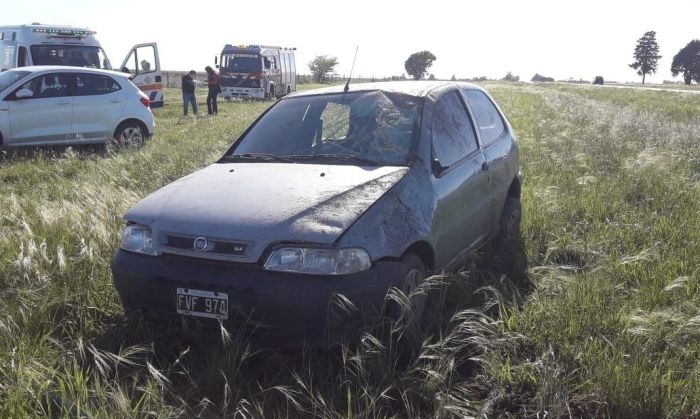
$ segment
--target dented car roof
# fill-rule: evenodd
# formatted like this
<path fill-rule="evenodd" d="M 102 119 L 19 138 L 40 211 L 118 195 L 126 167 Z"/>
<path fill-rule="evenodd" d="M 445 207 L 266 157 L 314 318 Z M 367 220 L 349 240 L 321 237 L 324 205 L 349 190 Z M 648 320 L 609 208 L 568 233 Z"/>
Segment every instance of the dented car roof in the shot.
<path fill-rule="evenodd" d="M 350 83 L 348 92 L 373 91 L 379 90 L 380 91 L 404 94 L 412 96 L 421 97 L 427 96 L 430 92 L 438 88 L 453 85 L 457 85 L 461 87 L 472 87 L 478 90 L 483 90 L 478 86 L 464 82 L 443 81 L 421 80 L 403 80 L 399 81 L 374 82 L 366 83 Z M 341 84 L 322 88 L 296 92 L 286 97 L 297 97 L 315 95 L 339 93 L 343 93 L 345 85 Z"/>

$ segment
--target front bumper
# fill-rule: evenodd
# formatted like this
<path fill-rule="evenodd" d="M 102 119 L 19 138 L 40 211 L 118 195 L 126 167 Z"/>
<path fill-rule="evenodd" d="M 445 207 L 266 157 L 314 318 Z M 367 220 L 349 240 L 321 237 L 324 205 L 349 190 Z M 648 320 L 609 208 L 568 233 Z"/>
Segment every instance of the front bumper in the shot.
<path fill-rule="evenodd" d="M 404 264 L 391 261 L 378 262 L 371 269 L 355 274 L 340 276 L 321 276 L 265 271 L 259 265 L 225 262 L 168 255 L 154 257 L 118 250 L 112 261 L 113 279 L 125 311 L 151 313 L 159 316 L 176 317 L 176 291 L 177 287 L 227 293 L 229 301 L 229 323 L 249 318 L 255 325 L 253 336 L 272 343 L 294 343 L 306 340 L 315 343 L 331 343 L 356 333 L 362 326 L 374 323 L 390 288 L 398 286 L 404 274 Z M 348 300 L 357 310 L 348 309 Z M 217 320 L 202 319 L 215 325 Z"/>
<path fill-rule="evenodd" d="M 254 88 L 232 87 L 222 87 L 222 92 L 221 94 L 225 99 L 238 97 L 243 98 L 256 98 L 260 99 L 265 98 L 265 88 Z"/>

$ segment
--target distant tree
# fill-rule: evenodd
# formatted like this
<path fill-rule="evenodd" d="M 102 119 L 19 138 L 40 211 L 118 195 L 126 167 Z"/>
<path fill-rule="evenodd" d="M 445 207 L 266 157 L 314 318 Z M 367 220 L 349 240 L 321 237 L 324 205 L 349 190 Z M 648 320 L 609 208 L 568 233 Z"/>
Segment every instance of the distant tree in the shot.
<path fill-rule="evenodd" d="M 671 73 L 675 77 L 681 72 L 683 75 L 684 83 L 689 86 L 693 80 L 700 85 L 700 40 L 695 39 L 690 42 L 675 55 L 672 62 Z"/>
<path fill-rule="evenodd" d="M 436 80 L 436 79 L 435 75 L 431 73 L 428 78 L 430 80 Z"/>
<path fill-rule="evenodd" d="M 629 65 L 633 69 L 637 70 L 637 74 L 642 76 L 642 84 L 644 84 L 646 75 L 655 73 L 658 66 L 658 61 L 661 57 L 659 54 L 659 46 L 656 40 L 655 31 L 647 31 L 642 37 L 638 39 L 633 56 L 635 61 Z"/>
<path fill-rule="evenodd" d="M 450 80 L 453 81 L 457 81 L 456 75 L 453 74 Z"/>
<path fill-rule="evenodd" d="M 534 82 L 554 82 L 554 78 L 541 75 L 537 73 L 532 77 L 531 81 Z"/>
<path fill-rule="evenodd" d="M 422 79 L 425 75 L 436 59 L 435 55 L 428 51 L 421 51 L 413 54 L 405 61 L 405 67 L 407 74 L 414 78 L 416 80 Z"/>
<path fill-rule="evenodd" d="M 338 63 L 337 57 L 330 57 L 326 55 L 321 55 L 315 57 L 312 61 L 308 63 L 308 67 L 313 75 L 315 81 L 321 83 L 325 82 L 328 75 L 333 73 Z"/>
<path fill-rule="evenodd" d="M 604 85 L 604 78 L 601 76 L 596 76 L 593 82 L 594 85 Z"/>
<path fill-rule="evenodd" d="M 512 72 L 509 71 L 506 75 L 502 80 L 505 81 L 513 82 L 517 82 L 520 80 L 519 76 L 513 75 Z"/>

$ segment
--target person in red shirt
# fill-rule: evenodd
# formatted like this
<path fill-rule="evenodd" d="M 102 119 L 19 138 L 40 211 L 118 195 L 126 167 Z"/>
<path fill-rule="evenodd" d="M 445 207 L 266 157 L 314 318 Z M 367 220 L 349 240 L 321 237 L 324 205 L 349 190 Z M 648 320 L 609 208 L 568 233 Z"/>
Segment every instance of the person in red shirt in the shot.
<path fill-rule="evenodd" d="M 219 79 L 219 75 L 209 65 L 205 69 L 208 76 L 207 81 L 208 87 L 207 106 L 209 115 L 218 115 L 217 98 L 218 95 L 221 91 Z"/>

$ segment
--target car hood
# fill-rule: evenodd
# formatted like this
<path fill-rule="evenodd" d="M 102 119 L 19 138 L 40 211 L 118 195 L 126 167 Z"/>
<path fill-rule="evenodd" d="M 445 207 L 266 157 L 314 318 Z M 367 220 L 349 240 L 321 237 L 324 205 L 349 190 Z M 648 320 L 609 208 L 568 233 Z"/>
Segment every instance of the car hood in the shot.
<path fill-rule="evenodd" d="M 257 262 L 265 249 L 272 243 L 281 242 L 332 244 L 361 215 L 377 200 L 403 177 L 409 168 L 404 167 L 365 167 L 333 165 L 274 163 L 250 163 L 214 164 L 168 185 L 145 198 L 130 209 L 125 216 L 125 220 L 150 226 L 161 251 L 173 251 L 168 244 L 169 237 L 186 238 L 204 237 L 211 241 L 246 243 L 245 254 L 224 257 L 220 254 L 206 252 L 194 253 L 187 241 L 180 241 L 182 253 L 221 259 L 231 258 L 243 262 Z"/>

